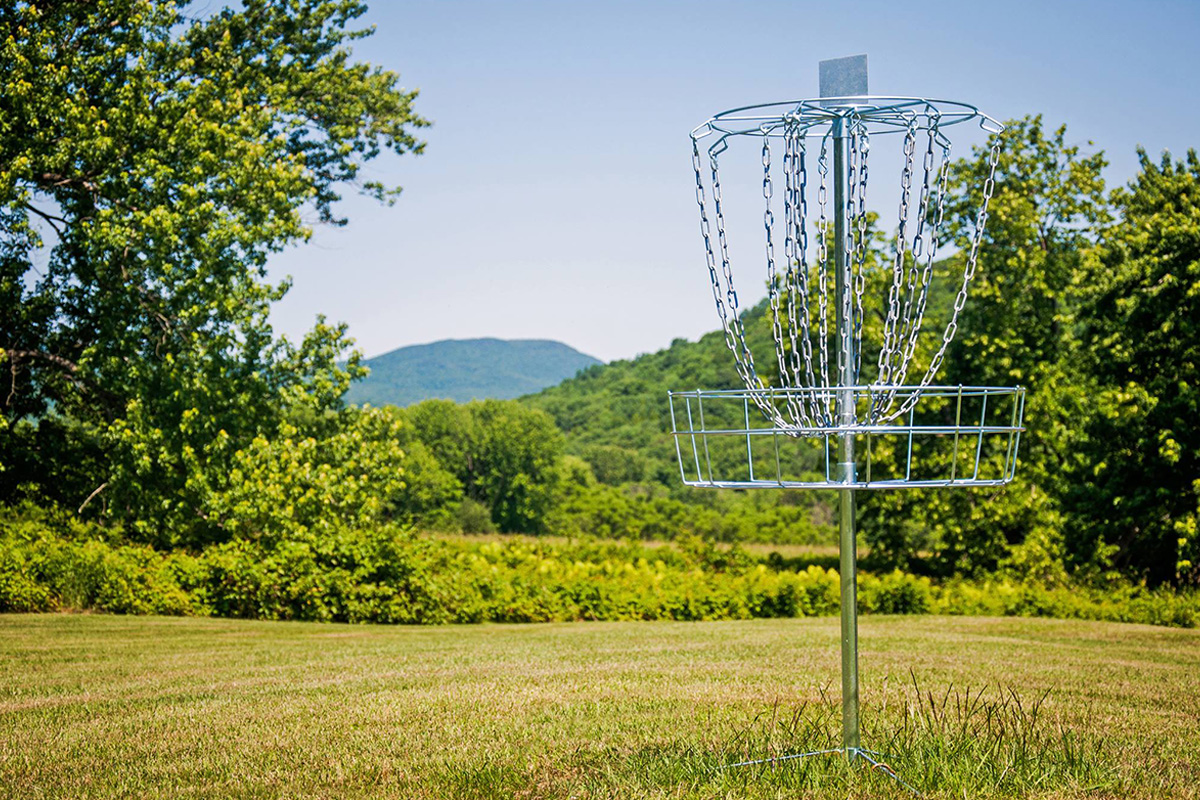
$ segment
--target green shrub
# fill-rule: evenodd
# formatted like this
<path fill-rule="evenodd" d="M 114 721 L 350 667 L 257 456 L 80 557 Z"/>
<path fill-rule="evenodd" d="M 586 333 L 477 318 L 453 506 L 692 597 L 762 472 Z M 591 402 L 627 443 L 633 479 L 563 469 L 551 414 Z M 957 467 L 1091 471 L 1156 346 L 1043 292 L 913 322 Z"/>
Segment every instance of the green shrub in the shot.
<path fill-rule="evenodd" d="M 38 612 L 54 610 L 56 605 L 49 587 L 31 575 L 28 563 L 23 554 L 11 548 L 1 548 L 0 553 L 0 612 Z"/>
<path fill-rule="evenodd" d="M 452 527 L 463 533 L 476 534 L 496 533 L 496 529 L 490 509 L 482 503 L 470 498 L 465 498 L 456 508 L 453 517 Z"/>
<path fill-rule="evenodd" d="M 866 613 L 901 614 L 920 614 L 929 613 L 934 605 L 934 588 L 930 579 L 905 573 L 897 569 L 878 577 L 865 574 L 860 581 L 859 592 L 860 608 Z"/>
<path fill-rule="evenodd" d="M 517 538 L 494 540 L 430 538 L 387 526 L 363 531 L 337 529 L 318 535 L 306 530 L 285 538 L 235 539 L 192 554 L 123 543 L 119 532 L 65 521 L 54 514 L 15 514 L 0 521 L 0 611 L 83 609 L 132 614 L 191 614 L 264 619 L 421 624 L 587 620 L 702 620 L 836 615 L 841 594 L 838 572 L 815 565 L 790 570 L 781 559 L 755 558 L 738 548 L 721 548 L 699 538 L 685 538 L 675 547 L 649 547 L 639 543 L 585 539 L 569 543 Z M 879 575 L 862 572 L 857 593 L 863 613 L 1050 616 L 1193 627 L 1200 621 L 1200 593 L 1172 593 L 1125 583 L 1098 585 L 1022 582 L 1005 575 L 974 581 L 959 579 L 941 584 L 897 570 Z"/>

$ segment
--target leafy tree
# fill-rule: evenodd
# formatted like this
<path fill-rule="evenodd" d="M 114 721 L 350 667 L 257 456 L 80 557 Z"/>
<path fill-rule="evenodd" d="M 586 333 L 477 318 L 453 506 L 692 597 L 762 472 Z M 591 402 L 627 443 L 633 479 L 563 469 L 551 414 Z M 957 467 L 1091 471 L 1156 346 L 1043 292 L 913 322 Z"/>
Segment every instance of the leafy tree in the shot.
<path fill-rule="evenodd" d="M 1121 216 L 1095 251 L 1080 315 L 1083 333 L 1082 363 L 1095 379 L 1098 390 L 1090 397 L 1097 411 L 1090 416 L 1082 460 L 1073 473 L 1068 540 L 1077 559 L 1091 557 L 1098 548 L 1113 547 L 1117 564 L 1156 583 L 1200 581 L 1200 204 L 1200 160 L 1193 149 L 1183 161 L 1173 161 L 1168 153 L 1156 164 L 1140 150 L 1141 171 L 1129 185 L 1113 193 Z"/>
<path fill-rule="evenodd" d="M 7 379 L 1 393 L 0 500 L 26 491 L 133 523 L 133 530 L 181 543 L 202 543 L 225 535 L 205 519 L 203 492 L 224 492 L 234 454 L 272 436 L 300 406 L 311 419 L 337 408 L 350 380 L 363 374 L 356 352 L 339 368 L 334 359 L 349 346 L 344 327 L 321 322 L 298 344 L 275 336 L 267 322 L 268 309 L 289 287 L 265 281 L 267 256 L 309 236 L 306 209 L 324 223 L 340 224 L 334 208 L 346 184 L 386 201 L 399 189 L 360 180 L 361 167 L 386 149 L 398 154 L 421 152 L 413 131 L 426 123 L 411 110 L 415 93 L 399 88 L 396 74 L 351 60 L 350 43 L 370 32 L 349 27 L 366 7 L 355 0 L 248 0 L 199 19 L 185 14 L 190 4 L 132 0 L 32 0 L 0 5 L 0 104 L 5 110 L 0 121 L 0 345 Z"/>
<path fill-rule="evenodd" d="M 465 497 L 490 509 L 493 521 L 502 532 L 543 533 L 546 529 L 546 517 L 555 499 L 563 446 L 562 435 L 548 414 L 513 401 L 490 400 L 460 405 L 444 400 L 429 400 L 395 412 L 407 423 L 407 436 L 424 446 L 436 461 L 457 480 Z"/>
<path fill-rule="evenodd" d="M 493 519 L 502 532 L 545 533 L 545 516 L 552 505 L 562 449 L 562 436 L 548 414 L 509 401 L 488 400 L 469 406 L 477 422 L 478 438 L 472 453 L 472 469 L 464 482 L 468 495 L 492 508 Z"/>
<path fill-rule="evenodd" d="M 438 462 L 456 475 L 461 483 L 465 483 L 475 468 L 474 459 L 474 449 L 479 437 L 476 427 L 476 420 L 469 404 L 457 404 L 450 400 L 430 399 L 403 409 L 396 409 L 392 412 L 406 421 L 405 432 L 406 442 L 415 441 L 423 445 Z"/>
<path fill-rule="evenodd" d="M 198 494 L 205 499 L 201 512 L 208 522 L 227 532 L 229 538 L 260 540 L 268 544 L 282 540 L 314 540 L 346 530 L 359 530 L 376 525 L 384 519 L 385 499 L 402 488 L 401 468 L 409 462 L 399 444 L 399 421 L 377 409 L 343 411 L 343 418 L 324 435 L 308 437 L 290 423 L 283 423 L 271 439 L 259 436 L 227 458 L 231 466 L 229 479 Z M 195 470 L 188 475 L 191 482 L 204 481 L 210 476 L 203 470 Z M 218 443 L 228 445 L 228 437 L 219 437 Z"/>
<path fill-rule="evenodd" d="M 596 479 L 603 483 L 614 485 L 633 482 L 640 482 L 645 478 L 647 470 L 647 459 L 636 451 L 612 445 L 589 445 L 583 449 L 583 458 L 594 473 Z"/>
<path fill-rule="evenodd" d="M 464 498 L 463 486 L 455 474 L 440 462 L 423 442 L 411 438 L 404 446 L 404 485 L 390 494 L 388 514 L 394 521 L 423 530 L 458 530 L 457 518 Z"/>
<path fill-rule="evenodd" d="M 951 233 L 960 248 L 966 248 L 976 228 L 989 168 L 987 152 L 998 137 L 1002 145 L 994 178 L 995 184 L 978 259 L 978 270 L 960 318 L 961 331 L 951 346 L 946 367 L 965 378 L 994 385 L 1038 385 L 1070 351 L 1072 321 L 1077 301 L 1074 290 L 1081 278 L 1089 246 L 1112 217 L 1102 174 L 1108 163 L 1102 151 L 1088 153 L 1068 140 L 1066 125 L 1047 131 L 1040 115 L 1007 122 L 1006 130 L 956 164 L 946 211 Z"/>
<path fill-rule="evenodd" d="M 1024 385 L 1028 392 L 1019 466 L 1014 483 L 1002 491 L 966 490 L 928 490 L 870 496 L 864 513 L 864 531 L 877 556 L 886 563 L 908 565 L 921 551 L 933 556 L 934 566 L 942 572 L 993 570 L 1013 546 L 1032 533 L 1062 541 L 1062 473 L 1077 459 L 1085 397 L 1083 378 L 1073 364 L 1078 286 L 1089 281 L 1086 253 L 1098 230 L 1111 219 L 1102 174 L 1107 162 L 1101 152 L 1088 153 L 1068 141 L 1065 126 L 1047 132 L 1039 115 L 1009 122 L 1004 133 L 975 277 L 940 374 L 942 382 L 971 385 Z M 996 136 L 954 165 L 946 211 L 949 233 L 961 251 L 943 266 L 950 272 L 963 269 L 961 261 L 974 235 L 990 168 L 989 155 Z"/>

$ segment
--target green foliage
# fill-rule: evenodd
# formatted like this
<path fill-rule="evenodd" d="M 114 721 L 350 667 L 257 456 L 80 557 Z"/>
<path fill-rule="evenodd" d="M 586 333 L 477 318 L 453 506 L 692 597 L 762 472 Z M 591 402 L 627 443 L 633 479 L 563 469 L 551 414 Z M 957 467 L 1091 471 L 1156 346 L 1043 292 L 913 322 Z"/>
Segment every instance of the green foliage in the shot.
<path fill-rule="evenodd" d="M 563 437 L 547 414 L 512 401 L 490 400 L 460 405 L 444 400 L 429 400 L 405 409 L 389 410 L 405 423 L 405 440 L 420 444 L 443 473 L 427 469 L 444 487 L 450 477 L 459 484 L 461 495 L 489 509 L 494 524 L 503 532 L 546 533 L 546 519 L 556 496 Z M 407 492 L 392 499 L 399 514 L 428 522 L 432 507 L 422 508 L 414 493 L 428 490 L 415 482 Z M 455 494 L 452 486 L 444 491 Z"/>
<path fill-rule="evenodd" d="M 287 537 L 231 540 L 193 555 L 128 544 L 112 531 L 53 515 L 27 513 L 0 523 L 0 611 L 76 608 L 122 613 L 172 613 L 272 619 L 435 624 L 444 622 L 661 619 L 698 620 L 834 615 L 840 602 L 838 573 L 815 565 L 779 569 L 780 560 L 757 557 L 692 536 L 671 547 L 587 540 L 566 544 L 512 537 L 505 540 L 432 539 L 386 527 Z M 1057 586 L 1000 578 L 977 582 L 958 580 L 943 584 L 897 571 L 880 575 L 862 573 L 859 585 L 860 608 L 866 613 L 926 613 L 1046 616 L 1105 619 L 1191 627 L 1200 622 L 1200 594 L 1171 593 L 1119 582 L 1102 589 L 1069 584 Z"/>
<path fill-rule="evenodd" d="M 464 482 L 468 494 L 491 507 L 494 521 L 502 532 L 545 533 L 545 517 L 552 505 L 558 476 L 558 463 L 563 447 L 562 437 L 549 415 L 513 402 L 489 400 L 469 406 L 477 421 L 478 437 L 475 442 L 467 478 Z"/>
<path fill-rule="evenodd" d="M 617 487 L 577 478 L 563 481 L 562 491 L 550 516 L 549 529 L 559 535 L 654 540 L 670 540 L 694 534 L 710 541 L 821 544 L 828 543 L 830 528 L 819 499 L 811 496 L 793 497 L 776 497 L 761 493 L 744 494 L 706 492 L 694 502 L 685 502 L 664 487 L 652 484 L 627 484 Z"/>
<path fill-rule="evenodd" d="M 567 438 L 569 451 L 590 461 L 599 478 L 609 478 L 606 467 L 622 452 L 639 454 L 645 461 L 644 479 L 668 485 L 679 481 L 674 447 L 669 434 L 671 427 L 666 400 L 667 390 L 684 387 L 733 388 L 741 385 L 721 334 L 713 331 L 693 343 L 679 338 L 664 350 L 587 369 L 574 378 L 522 400 L 526 404 L 548 412 Z M 747 326 L 753 341 L 769 341 L 770 326 L 760 307 L 748 313 Z"/>
<path fill-rule="evenodd" d="M 490 511 L 464 496 L 462 483 L 453 473 L 439 462 L 427 446 L 420 440 L 406 436 L 404 447 L 404 479 L 402 487 L 388 494 L 379 491 L 376 496 L 388 498 L 387 516 L 397 522 L 424 530 L 459 531 L 465 530 L 460 523 L 464 514 L 471 515 L 462 509 L 465 502 L 481 507 L 490 524 Z M 485 532 L 472 527 L 468 532 Z"/>
<path fill-rule="evenodd" d="M 148 546 L 123 542 L 118 533 L 74 520 L 67 514 L 50 513 L 26 506 L 0 519 L 0 611 L 48 611 L 62 608 L 93 609 L 130 614 L 207 614 L 204 604 L 190 594 L 181 579 L 193 561 L 185 554 L 166 556 Z"/>
<path fill-rule="evenodd" d="M 1156 164 L 1141 150 L 1141 171 L 1130 185 L 1113 193 L 1122 215 L 1093 253 L 1089 279 L 1081 288 L 1082 361 L 1096 384 L 1081 461 L 1074 468 L 1075 488 L 1070 495 L 1070 541 L 1075 557 L 1088 557 L 1104 544 L 1113 547 L 1116 564 L 1158 582 L 1170 580 L 1200 582 L 1200 323 L 1200 162 L 1194 150 L 1180 163 L 1166 154 Z"/>
<path fill-rule="evenodd" d="M 1022 385 L 1038 389 L 1048 371 L 1051 375 L 1072 344 L 1068 335 L 1077 302 L 1073 294 L 1091 243 L 1112 217 L 1102 174 L 1108 163 L 1102 152 L 1087 153 L 1068 141 L 1065 125 L 1048 132 L 1040 115 L 1006 122 L 1006 130 L 956 163 L 945 215 L 956 245 L 966 248 L 975 232 L 989 166 L 988 151 L 998 137 L 1002 144 L 976 275 L 971 285 L 969 300 L 960 316 L 962 330 L 952 345 L 947 369 L 960 370 L 970 381 L 990 385 Z"/>
<path fill-rule="evenodd" d="M 596 479 L 602 483 L 614 486 L 630 483 L 639 483 L 646 479 L 650 471 L 650 465 L 648 459 L 637 451 L 613 445 L 596 444 L 584 446 L 580 452 L 581 457 L 590 467 Z"/>
<path fill-rule="evenodd" d="M 0 68 L 4 73 L 4 119 L 0 126 L 0 345 L 6 363 L 0 440 L 0 500 L 30 494 L 128 525 L 131 534 L 192 544 L 219 538 L 202 512 L 209 495 L 233 471 L 233 455 L 273 437 L 297 405 L 317 416 L 338 406 L 350 380 L 363 374 L 357 353 L 337 367 L 350 342 L 343 327 L 319 323 L 299 344 L 275 337 L 267 321 L 269 306 L 288 290 L 265 282 L 267 256 L 310 235 L 301 211 L 312 207 L 323 222 L 338 223 L 333 209 L 343 185 L 360 180 L 361 166 L 385 149 L 401 154 L 422 150 L 412 131 L 426 123 L 411 110 L 415 93 L 401 90 L 395 74 L 351 61 L 350 44 L 368 33 L 349 28 L 366 7 L 352 0 L 250 0 L 197 19 L 184 14 L 185 3 L 115 0 L 7 4 L 0 8 Z M 395 191 L 367 180 L 363 190 L 383 200 Z"/>
<path fill-rule="evenodd" d="M 577 480 L 564 480 L 549 530 L 555 533 L 663 539 L 694 533 L 721 541 L 827 543 L 834 540 L 828 496 L 778 492 L 710 492 L 681 487 L 666 397 L 669 388 L 737 388 L 741 383 L 721 333 L 712 332 L 693 342 L 678 338 L 665 350 L 585 370 L 574 378 L 521 400 L 525 404 L 547 411 L 564 434 L 566 451 L 582 459 L 599 485 Z M 769 305 L 764 301 L 742 315 L 749 340 L 758 353 L 773 348 Z"/>
<path fill-rule="evenodd" d="M 438 578 L 428 546 L 394 530 L 382 529 L 372 533 L 342 532 L 309 541 L 286 541 L 270 547 L 241 540 L 206 549 L 195 577 L 195 592 L 216 615 L 248 618 L 391 623 L 432 623 L 476 621 L 461 603 L 462 576 L 449 575 Z"/>
<path fill-rule="evenodd" d="M 471 534 L 480 534 L 495 533 L 496 529 L 489 509 L 481 503 L 470 498 L 464 498 L 455 510 L 452 519 L 452 528 L 456 531 Z"/>
<path fill-rule="evenodd" d="M 875 493 L 864 502 L 863 531 L 877 559 L 901 567 L 923 566 L 943 574 L 976 574 L 995 570 L 1011 548 L 1031 537 L 1063 539 L 1062 497 L 1067 488 L 1062 472 L 1078 457 L 1079 420 L 1086 412 L 1088 376 L 1078 373 L 1074 334 L 1078 284 L 1088 279 L 1086 252 L 1097 232 L 1112 217 L 1101 174 L 1107 163 L 1102 153 L 1087 154 L 1067 140 L 1065 126 L 1049 132 L 1038 115 L 1008 122 L 994 179 L 995 187 L 969 298 L 960 316 L 960 331 L 947 351 L 939 380 L 953 384 L 1006 386 L 1023 385 L 1028 392 L 1016 480 L 1003 491 L 929 491 Z M 969 248 L 978 220 L 994 136 L 955 165 L 945 214 L 957 246 Z M 948 270 L 961 269 L 961 252 L 947 263 Z"/>
<path fill-rule="evenodd" d="M 207 521 L 232 539 L 297 539 L 316 542 L 346 529 L 363 529 L 383 521 L 386 498 L 405 487 L 400 475 L 406 460 L 399 444 L 401 423 L 378 409 L 342 411 L 326 435 L 305 435 L 291 424 L 283 423 L 272 440 L 260 436 L 230 456 L 230 474 L 219 488 L 205 493 L 202 512 Z M 193 477 L 205 475 L 198 470 Z"/>
<path fill-rule="evenodd" d="M 181 4 L 134 0 L 71 1 L 0 6 L 0 100 L 0 365 L 9 382 L 0 392 L 0 504 L 27 499 L 75 511 L 75 518 L 6 526 L 0 551 L 0 607 L 83 607 L 119 611 L 414 622 L 602 618 L 723 618 L 823 612 L 830 600 L 827 571 L 794 571 L 711 550 L 712 542 L 831 540 L 830 505 L 819 494 L 693 492 L 680 488 L 665 395 L 668 388 L 741 386 L 720 332 L 582 374 L 520 402 L 425 402 L 404 410 L 344 409 L 349 384 L 366 373 L 344 327 L 321 320 L 298 344 L 274 336 L 268 310 L 289 288 L 265 281 L 269 255 L 308 237 L 304 208 L 333 225 L 342 187 L 352 183 L 385 202 L 399 190 L 361 179 L 362 167 L 382 152 L 420 153 L 414 99 L 393 74 L 352 60 L 353 24 L 366 8 L 355 0 L 251 0 L 193 19 Z M 1079 148 L 1034 117 L 1013 122 L 1005 135 L 976 279 L 940 376 L 943 381 L 1029 387 L 1018 480 L 1005 491 L 876 493 L 863 502 L 862 525 L 876 566 L 980 580 L 940 583 L 898 571 L 863 578 L 863 605 L 874 610 L 1053 614 L 1192 623 L 1193 600 L 1127 585 L 1107 595 L 1113 564 L 1134 581 L 1187 583 L 1200 580 L 1200 440 L 1197 352 L 1200 286 L 1200 160 L 1143 162 L 1134 183 L 1106 197 L 1103 154 Z M 433 529 L 680 540 L 681 563 L 653 554 L 453 545 L 417 540 L 391 525 Z M 972 242 L 989 166 L 985 147 L 958 164 L 945 211 L 960 252 Z M 770 331 L 786 317 L 765 301 L 741 314 L 763 383 L 775 384 Z M 947 322 L 964 254 L 935 263 L 928 328 Z M 865 267 L 868 294 L 885 297 L 889 287 L 888 235 L 870 218 Z M 864 319 L 864 362 L 880 348 L 883 319 Z M 909 381 L 934 361 L 929 343 L 917 350 Z M 742 452 L 717 450 L 716 469 L 743 460 Z M 894 466 L 900 453 L 883 446 L 874 458 Z M 503 358 L 491 358 L 489 375 L 504 373 Z"/>

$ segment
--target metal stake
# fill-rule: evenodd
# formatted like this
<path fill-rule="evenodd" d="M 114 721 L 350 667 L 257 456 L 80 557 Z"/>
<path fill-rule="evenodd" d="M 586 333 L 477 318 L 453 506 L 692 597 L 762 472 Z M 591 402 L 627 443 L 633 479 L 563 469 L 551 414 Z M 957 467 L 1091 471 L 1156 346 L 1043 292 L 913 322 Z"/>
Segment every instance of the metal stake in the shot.
<path fill-rule="evenodd" d="M 841 385 L 837 398 L 839 426 L 851 426 L 856 422 L 853 368 L 854 362 L 853 285 L 852 262 L 846 246 L 848 222 L 846 200 L 847 181 L 846 166 L 847 132 L 844 120 L 838 119 L 833 126 L 834 161 L 833 173 L 835 221 L 834 229 L 837 288 L 836 338 L 839 349 L 839 381 Z M 839 489 L 839 521 L 843 745 L 849 758 L 854 758 L 860 746 L 857 620 L 855 497 L 853 488 Z M 839 436 L 838 476 L 846 485 L 855 483 L 854 435 L 845 431 Z"/>

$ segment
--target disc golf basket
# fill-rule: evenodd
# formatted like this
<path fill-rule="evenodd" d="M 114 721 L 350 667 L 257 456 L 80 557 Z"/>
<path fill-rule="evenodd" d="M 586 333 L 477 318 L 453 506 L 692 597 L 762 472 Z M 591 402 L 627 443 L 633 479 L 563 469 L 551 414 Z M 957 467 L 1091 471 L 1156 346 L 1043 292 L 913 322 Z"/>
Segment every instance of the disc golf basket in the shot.
<path fill-rule="evenodd" d="M 969 104 L 922 98 L 869 96 L 865 55 L 820 63 L 820 98 L 754 106 L 719 113 L 691 132 L 697 201 L 714 301 L 742 386 L 732 389 L 669 392 L 674 439 L 684 484 L 712 488 L 832 489 L 839 493 L 842 672 L 842 749 L 850 759 L 860 758 L 900 780 L 877 756 L 859 745 L 855 493 L 863 490 L 998 486 L 1013 479 L 1022 424 L 1025 391 L 1019 387 L 940 385 L 934 382 L 954 335 L 976 267 L 999 150 L 999 136 L 992 136 L 987 175 L 968 244 L 950 258 L 937 259 L 946 237 L 945 205 L 949 194 L 951 129 L 969 124 L 998 135 L 1004 127 Z M 762 220 L 757 237 L 766 266 L 767 306 L 774 351 L 756 361 L 734 286 L 728 217 L 736 212 L 722 194 L 721 163 L 740 148 L 754 158 Z M 891 246 L 883 259 L 871 254 L 871 220 L 867 213 L 868 154 L 886 144 L 900 164 L 898 213 Z M 942 300 L 934 330 L 935 274 L 950 284 L 953 303 Z M 780 761 L 775 757 L 730 766 Z M 918 348 L 932 334 L 933 348 Z"/>

